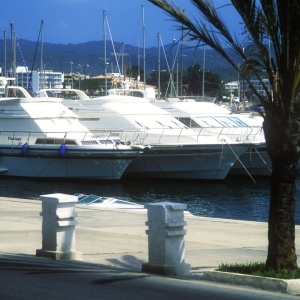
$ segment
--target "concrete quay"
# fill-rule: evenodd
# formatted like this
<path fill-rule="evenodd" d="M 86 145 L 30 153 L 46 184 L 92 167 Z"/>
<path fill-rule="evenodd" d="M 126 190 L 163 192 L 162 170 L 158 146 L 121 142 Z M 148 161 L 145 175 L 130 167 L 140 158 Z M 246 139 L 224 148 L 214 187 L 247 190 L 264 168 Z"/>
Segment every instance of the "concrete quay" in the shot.
<path fill-rule="evenodd" d="M 201 280 L 204 271 L 213 271 L 221 263 L 238 263 L 254 261 L 265 261 L 267 253 L 267 223 L 230 220 L 190 216 L 185 217 L 187 233 L 185 237 L 185 262 L 191 265 L 190 275 L 179 278 L 173 278 L 143 273 L 141 269 L 142 264 L 148 261 L 148 238 L 146 232 L 147 212 L 108 209 L 77 206 L 76 249 L 82 253 L 83 261 L 59 261 L 35 256 L 36 249 L 41 249 L 42 233 L 41 201 L 10 198 L 0 198 L 0 299 L 154 299 L 227 299 L 295 299 L 296 296 L 245 287 L 222 284 Z M 296 246 L 299 252 L 300 246 L 299 241 L 296 239 Z M 296 238 L 300 233 L 300 229 L 297 225 Z"/>

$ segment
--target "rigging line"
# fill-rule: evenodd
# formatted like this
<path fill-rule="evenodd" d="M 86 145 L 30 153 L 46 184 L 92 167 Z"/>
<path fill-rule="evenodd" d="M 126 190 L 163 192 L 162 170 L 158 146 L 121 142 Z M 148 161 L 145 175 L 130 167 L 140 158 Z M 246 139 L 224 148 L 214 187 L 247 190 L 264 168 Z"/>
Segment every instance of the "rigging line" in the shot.
<path fill-rule="evenodd" d="M 117 67 L 118 73 L 120 73 L 121 74 L 119 65 L 118 61 L 116 57 L 117 57 L 115 48 L 114 43 L 113 41 L 111 32 L 108 21 L 107 16 L 106 17 L 106 24 L 107 24 L 110 37 L 112 43 L 113 51 L 115 56 Z"/>
<path fill-rule="evenodd" d="M 258 185 L 250 173 L 244 165 L 240 159 L 234 151 L 228 142 L 224 139 L 221 141 L 225 141 L 236 157 L 237 159 L 245 170 L 255 184 L 258 186 Z"/>
<path fill-rule="evenodd" d="M 221 166 L 222 156 L 224 148 L 224 144 L 222 139 L 221 142 L 222 140 L 222 148 L 219 162 L 219 166 L 218 170 L 220 170 Z"/>
<path fill-rule="evenodd" d="M 114 166 L 115 158 L 114 160 L 115 154 L 115 147 L 118 147 L 114 145 L 113 146 L 113 157 L 112 164 L 112 168 L 111 172 L 112 170 L 111 179 L 113 179 L 114 170 Z"/>
<path fill-rule="evenodd" d="M 41 174 L 45 172 L 46 168 L 47 170 L 48 168 L 52 163 L 54 160 L 54 158 L 52 158 L 47 166 L 44 166 L 46 167 L 42 170 L 41 171 L 37 176 L 34 176 L 38 178 L 38 176 L 39 178 Z"/>
<path fill-rule="evenodd" d="M 263 162 L 269 170 L 272 174 L 272 171 L 270 167 L 269 167 L 267 163 L 260 154 L 257 149 L 257 148 L 254 147 L 254 148 L 256 152 L 259 156 Z"/>
<path fill-rule="evenodd" d="M 221 164 L 224 147 L 224 145 L 223 141 L 226 141 L 223 139 L 219 140 L 222 142 L 221 152 L 219 163 L 219 166 L 217 171 L 216 172 L 214 176 L 214 180 L 215 179 L 218 173 L 221 169 Z"/>
<path fill-rule="evenodd" d="M 37 52 L 39 42 L 41 31 L 42 26 L 41 24 L 40 30 L 38 36 L 38 38 L 35 51 L 34 56 L 34 57 L 31 70 L 29 81 L 29 83 L 31 86 L 32 88 L 32 76 L 34 65 L 35 60 Z M 29 87 L 28 85 L 28 89 L 29 91 Z M 33 91 L 33 88 L 32 89 Z"/>
<path fill-rule="evenodd" d="M 163 50 L 164 55 L 166 62 L 168 70 L 170 76 L 171 78 L 171 71 L 168 61 L 165 50 L 162 40 L 161 35 L 160 38 L 160 43 Z M 165 97 L 167 96 L 167 92 L 170 84 L 170 80 L 168 81 L 168 85 L 167 87 Z"/>
<path fill-rule="evenodd" d="M 29 80 L 30 77 L 29 76 L 28 69 L 24 58 L 20 44 L 14 28 L 14 27 L 13 25 L 13 29 L 17 44 L 17 46 L 19 50 L 23 63 L 24 66 L 26 71 L 27 76 L 27 80 Z M 32 84 L 31 87 L 32 89 Z M 30 84 L 30 81 L 29 82 Z"/>

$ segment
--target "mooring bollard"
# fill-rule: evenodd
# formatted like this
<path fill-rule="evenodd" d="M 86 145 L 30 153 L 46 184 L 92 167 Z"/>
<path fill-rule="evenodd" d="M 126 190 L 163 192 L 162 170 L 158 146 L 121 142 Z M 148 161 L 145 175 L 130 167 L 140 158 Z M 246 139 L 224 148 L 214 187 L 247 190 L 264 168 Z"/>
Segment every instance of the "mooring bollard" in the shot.
<path fill-rule="evenodd" d="M 148 210 L 148 221 L 145 223 L 150 227 L 146 232 L 148 235 L 148 252 L 149 262 L 142 264 L 142 272 L 155 273 L 177 276 L 184 275 L 188 275 L 190 271 L 190 265 L 185 263 L 185 251 L 184 236 L 187 232 L 182 228 L 187 224 L 184 220 L 184 210 L 188 207 L 184 204 L 168 202 L 161 202 L 157 203 L 153 203 L 145 205 Z"/>
<path fill-rule="evenodd" d="M 36 249 L 36 256 L 43 257 L 49 257 L 56 260 L 81 260 L 82 258 L 80 252 L 76 251 L 75 230 L 75 226 L 78 222 L 74 219 L 77 215 L 75 212 L 75 205 L 77 201 L 77 197 L 72 195 L 58 194 L 51 194 L 47 195 L 41 195 L 39 200 L 42 200 L 42 212 L 39 214 L 43 217 L 42 226 L 42 249 Z"/>

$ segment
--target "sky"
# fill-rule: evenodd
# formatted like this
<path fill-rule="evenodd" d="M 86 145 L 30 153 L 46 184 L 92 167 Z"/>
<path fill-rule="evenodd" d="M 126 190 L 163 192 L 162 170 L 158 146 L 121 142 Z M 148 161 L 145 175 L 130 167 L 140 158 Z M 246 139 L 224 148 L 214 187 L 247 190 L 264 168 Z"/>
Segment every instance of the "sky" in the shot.
<path fill-rule="evenodd" d="M 162 10 L 146 0 L 26 0 L 1 0 L 1 8 L 0 29 L 2 29 L 2 33 L 0 33 L 0 39 L 4 39 L 4 30 L 6 33 L 6 38 L 10 40 L 11 32 L 11 22 L 18 39 L 24 39 L 37 42 L 42 19 L 44 22 L 44 31 L 43 38 L 44 42 L 67 44 L 71 43 L 75 44 L 93 41 L 103 40 L 103 11 L 105 11 L 107 20 L 106 29 L 107 34 L 106 39 L 124 43 L 130 45 L 142 47 L 143 43 L 143 23 L 145 27 L 145 43 L 146 47 L 157 46 L 157 36 L 159 32 L 164 44 L 172 43 L 173 39 L 180 39 L 180 32 L 175 30 L 176 23 Z M 227 6 L 219 9 L 230 30 L 240 30 L 239 19 L 232 6 Z M 173 2 L 183 9 L 190 15 L 197 16 L 194 5 L 188 0 L 173 0 Z M 219 7 L 228 3 L 228 0 L 214 0 L 215 7 Z"/>

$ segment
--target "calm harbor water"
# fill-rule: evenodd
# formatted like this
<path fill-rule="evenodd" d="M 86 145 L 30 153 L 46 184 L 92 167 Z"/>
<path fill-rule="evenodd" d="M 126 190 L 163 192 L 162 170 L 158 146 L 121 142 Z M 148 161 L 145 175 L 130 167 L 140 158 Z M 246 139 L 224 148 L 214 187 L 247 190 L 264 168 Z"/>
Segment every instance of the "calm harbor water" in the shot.
<path fill-rule="evenodd" d="M 212 217 L 243 220 L 258 221 L 267 221 L 268 217 L 270 188 L 270 183 L 269 179 L 263 178 L 256 178 L 257 186 L 248 177 L 242 178 L 228 178 L 222 183 L 208 183 L 192 181 L 165 181 L 131 180 L 112 182 L 80 182 L 52 181 L 25 179 L 1 178 L 0 185 L 0 196 L 7 197 L 33 199 L 39 199 L 40 195 L 55 193 L 73 194 L 77 193 L 92 194 L 100 196 L 117 198 L 142 204 L 163 201 L 168 201 L 186 203 L 189 211 L 198 216 Z M 300 204 L 297 200 L 296 217 L 296 224 L 300 225 Z M 297 199 L 300 199 L 300 176 L 297 179 Z"/>

